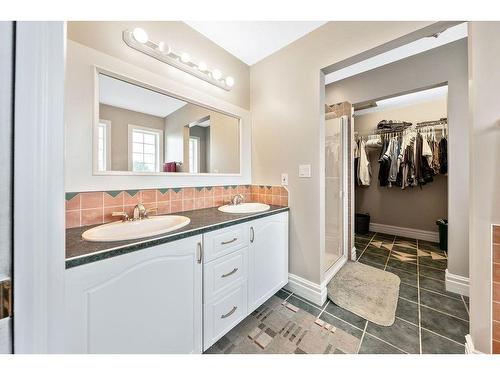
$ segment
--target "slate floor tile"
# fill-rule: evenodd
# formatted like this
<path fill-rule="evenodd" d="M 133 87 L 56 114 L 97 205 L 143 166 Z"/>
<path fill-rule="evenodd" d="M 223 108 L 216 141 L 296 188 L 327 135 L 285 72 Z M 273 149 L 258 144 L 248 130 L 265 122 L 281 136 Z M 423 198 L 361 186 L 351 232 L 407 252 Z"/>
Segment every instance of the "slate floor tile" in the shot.
<path fill-rule="evenodd" d="M 424 290 L 420 290 L 420 302 L 421 304 L 432 308 L 445 313 L 467 320 L 469 320 L 469 316 L 462 300 L 455 299 Z"/>
<path fill-rule="evenodd" d="M 379 269 L 384 270 L 385 266 L 385 264 L 379 263 L 373 263 L 367 260 L 368 259 L 363 257 L 359 259 L 359 262 Z"/>
<path fill-rule="evenodd" d="M 289 296 L 290 296 L 291 293 L 287 291 L 283 290 L 285 289 L 281 289 L 274 295 L 284 300 Z"/>
<path fill-rule="evenodd" d="M 386 257 L 383 257 L 378 255 L 365 252 L 364 252 L 361 258 L 371 263 L 385 265 L 387 259 L 387 255 Z"/>
<path fill-rule="evenodd" d="M 331 301 L 326 307 L 324 311 L 329 313 L 363 330 L 364 330 L 366 323 L 365 319 L 353 313 L 338 306 Z"/>
<path fill-rule="evenodd" d="M 396 316 L 407 321 L 418 325 L 418 304 L 399 298 L 396 311 Z"/>
<path fill-rule="evenodd" d="M 287 299 L 287 302 L 303 310 L 308 312 L 313 315 L 317 317 L 320 313 L 321 311 L 319 308 L 315 307 L 308 303 L 301 300 L 293 295 Z"/>
<path fill-rule="evenodd" d="M 440 293 L 456 299 L 461 299 L 460 295 L 455 293 L 446 291 L 445 283 L 446 282 L 428 278 L 420 275 L 419 280 L 419 284 L 420 288 L 438 292 Z"/>
<path fill-rule="evenodd" d="M 346 323 L 339 319 L 328 313 L 322 313 L 320 317 L 319 318 L 328 323 L 338 328 L 351 335 L 360 339 L 363 335 L 363 331 L 347 323 Z"/>
<path fill-rule="evenodd" d="M 387 265 L 391 267 L 396 268 L 412 273 L 417 273 L 417 265 L 416 263 L 408 262 L 403 262 L 399 260 L 393 258 L 389 259 L 389 260 Z"/>
<path fill-rule="evenodd" d="M 435 279 L 444 281 L 445 279 L 445 272 L 446 271 L 437 269 L 424 266 L 420 264 L 419 265 L 419 274 L 426 277 L 433 278 Z"/>
<path fill-rule="evenodd" d="M 454 317 L 449 316 L 423 306 L 421 306 L 421 326 L 426 329 L 458 342 L 465 342 L 465 335 L 469 333 L 469 326 L 468 322 L 462 320 Z"/>
<path fill-rule="evenodd" d="M 384 257 L 390 256 L 389 255 L 390 251 L 384 248 L 378 248 L 372 245 L 368 245 L 366 249 L 365 248 L 365 253 L 367 253 L 377 255 Z"/>
<path fill-rule="evenodd" d="M 435 334 L 424 329 L 423 328 L 421 333 L 422 349 L 422 354 L 465 354 L 465 348 L 464 346 Z"/>
<path fill-rule="evenodd" d="M 386 271 L 393 273 L 399 276 L 401 280 L 402 283 L 405 283 L 410 285 L 417 286 L 417 274 L 415 273 L 407 272 L 398 268 L 396 268 L 388 266 L 386 269 Z"/>
<path fill-rule="evenodd" d="M 420 266 L 425 266 L 434 268 L 442 270 L 445 270 L 447 267 L 447 261 L 445 260 L 434 260 L 430 257 L 425 256 L 421 256 L 418 261 Z"/>
<path fill-rule="evenodd" d="M 420 352 L 419 343 L 419 332 L 418 326 L 405 322 L 403 320 L 396 318 L 394 324 L 388 327 L 377 325 L 371 322 L 368 323 L 367 332 L 368 332 L 376 337 L 381 339 L 409 353 L 417 354 Z"/>
<path fill-rule="evenodd" d="M 359 350 L 359 354 L 405 354 L 403 351 L 399 350 L 392 346 L 374 337 L 369 334 L 365 334 Z"/>
<path fill-rule="evenodd" d="M 400 286 L 399 296 L 414 302 L 418 302 L 418 291 L 417 287 L 413 286 L 403 283 L 401 283 Z"/>

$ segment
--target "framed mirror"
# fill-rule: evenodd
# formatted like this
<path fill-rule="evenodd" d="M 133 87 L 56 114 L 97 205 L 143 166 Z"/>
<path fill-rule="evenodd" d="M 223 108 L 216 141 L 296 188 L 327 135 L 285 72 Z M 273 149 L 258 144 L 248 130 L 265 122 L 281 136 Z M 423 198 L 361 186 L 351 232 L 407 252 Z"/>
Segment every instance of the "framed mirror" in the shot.
<path fill-rule="evenodd" d="M 140 84 L 109 72 L 96 69 L 95 110 L 93 129 L 93 157 L 94 175 L 237 175 L 241 175 L 241 121 L 238 117 L 209 108 Z"/>

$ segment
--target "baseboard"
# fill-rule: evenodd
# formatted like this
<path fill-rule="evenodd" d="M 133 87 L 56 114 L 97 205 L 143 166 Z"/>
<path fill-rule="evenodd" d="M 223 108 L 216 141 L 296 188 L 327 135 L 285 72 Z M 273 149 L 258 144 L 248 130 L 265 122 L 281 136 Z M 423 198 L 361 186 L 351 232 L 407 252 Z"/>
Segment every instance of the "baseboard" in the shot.
<path fill-rule="evenodd" d="M 400 227 L 382 224 L 376 223 L 370 223 L 369 229 L 373 232 L 376 232 L 412 238 L 433 242 L 439 242 L 439 232 L 428 231 L 410 228 Z"/>
<path fill-rule="evenodd" d="M 342 256 L 332 267 L 326 271 L 323 282 L 320 284 L 314 283 L 297 275 L 289 274 L 289 281 L 285 288 L 291 292 L 295 293 L 300 297 L 317 305 L 321 306 L 327 300 L 327 285 L 333 277 L 347 261 L 347 256 Z"/>
<path fill-rule="evenodd" d="M 465 343 L 465 354 L 485 354 L 475 349 L 472 338 L 468 333 L 465 337 L 466 342 Z"/>
<path fill-rule="evenodd" d="M 289 274 L 289 282 L 284 288 L 311 302 L 321 306 L 323 302 L 322 301 L 322 294 L 321 285 L 314 283 L 299 276 L 293 274 Z M 326 292 L 325 294 L 325 301 L 326 299 Z"/>
<path fill-rule="evenodd" d="M 451 274 L 446 268 L 445 273 L 445 283 L 447 291 L 467 296 L 469 296 L 469 278 L 458 275 Z"/>
<path fill-rule="evenodd" d="M 351 255 L 350 260 L 352 261 L 356 261 L 357 254 L 357 250 L 355 246 L 353 246 L 351 251 Z"/>

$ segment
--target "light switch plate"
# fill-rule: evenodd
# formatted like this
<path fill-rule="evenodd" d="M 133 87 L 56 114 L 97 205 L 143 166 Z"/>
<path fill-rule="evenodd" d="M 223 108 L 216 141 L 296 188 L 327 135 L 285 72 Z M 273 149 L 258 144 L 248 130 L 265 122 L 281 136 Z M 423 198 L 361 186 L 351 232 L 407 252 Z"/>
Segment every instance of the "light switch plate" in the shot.
<path fill-rule="evenodd" d="M 299 165 L 299 177 L 304 178 L 310 178 L 311 176 L 311 165 L 309 164 L 303 164 Z"/>
<path fill-rule="evenodd" d="M 283 186 L 287 186 L 288 184 L 288 174 L 286 173 L 282 173 L 281 176 L 281 185 Z"/>

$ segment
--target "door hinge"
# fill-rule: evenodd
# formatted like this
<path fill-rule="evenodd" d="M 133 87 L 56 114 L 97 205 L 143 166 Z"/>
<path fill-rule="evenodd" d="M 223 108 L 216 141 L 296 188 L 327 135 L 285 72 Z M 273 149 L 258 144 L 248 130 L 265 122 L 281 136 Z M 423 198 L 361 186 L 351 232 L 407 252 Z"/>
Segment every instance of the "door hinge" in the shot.
<path fill-rule="evenodd" d="M 11 285 L 12 285 L 10 280 L 4 280 L 0 282 L 0 319 L 6 318 L 12 316 L 12 289 Z"/>

